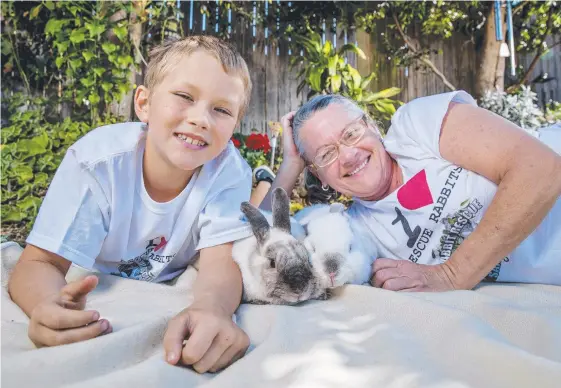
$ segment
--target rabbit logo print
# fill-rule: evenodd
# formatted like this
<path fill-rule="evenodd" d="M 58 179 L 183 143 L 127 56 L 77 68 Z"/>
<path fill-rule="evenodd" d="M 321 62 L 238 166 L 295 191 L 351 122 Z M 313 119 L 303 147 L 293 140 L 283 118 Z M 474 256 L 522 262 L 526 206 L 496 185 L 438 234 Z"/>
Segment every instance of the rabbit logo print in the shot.
<path fill-rule="evenodd" d="M 172 256 L 162 256 L 157 254 L 164 248 L 167 242 L 164 236 L 149 240 L 144 253 L 130 260 L 124 261 L 118 266 L 118 275 L 122 277 L 139 280 L 143 280 L 148 281 L 152 280 L 157 276 L 152 272 L 153 266 L 150 260 L 162 261 L 157 258 L 162 258 L 167 259 L 167 262 L 171 261 Z"/>

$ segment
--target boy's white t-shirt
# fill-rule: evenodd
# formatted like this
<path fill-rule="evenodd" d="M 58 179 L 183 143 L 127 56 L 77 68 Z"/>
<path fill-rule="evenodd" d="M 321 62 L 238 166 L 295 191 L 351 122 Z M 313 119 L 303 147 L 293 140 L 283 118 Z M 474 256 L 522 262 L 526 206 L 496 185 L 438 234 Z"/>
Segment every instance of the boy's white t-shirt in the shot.
<path fill-rule="evenodd" d="M 105 126 L 91 131 L 69 148 L 51 183 L 27 242 L 57 254 L 79 266 L 134 279 L 150 281 L 165 281 L 180 274 L 200 249 L 230 242 L 252 235 L 250 226 L 241 220 L 240 203 L 250 199 L 252 180 L 250 167 L 231 142 L 220 155 L 197 170 L 183 191 L 171 201 L 164 203 L 154 202 L 146 191 L 143 180 L 142 163 L 147 129 L 143 123 L 132 122 Z"/>
<path fill-rule="evenodd" d="M 482 176 L 454 165 L 440 156 L 439 143 L 441 126 L 451 101 L 476 105 L 475 100 L 463 90 L 416 99 L 399 108 L 392 118 L 392 123 L 384 142 L 385 148 L 402 169 L 404 183 L 390 195 L 380 201 L 364 201 L 356 198 L 348 213 L 353 220 L 353 226 L 366 244 L 372 244 L 378 251 L 377 257 L 404 259 L 421 264 L 437 264 L 445 262 L 460 244 L 478 225 L 497 191 L 497 185 Z M 534 232 L 492 270 L 486 280 L 525 282 L 561 283 L 561 200 L 559 198 L 553 208 Z M 559 152 L 561 132 L 548 131 L 548 139 L 541 139 Z"/>

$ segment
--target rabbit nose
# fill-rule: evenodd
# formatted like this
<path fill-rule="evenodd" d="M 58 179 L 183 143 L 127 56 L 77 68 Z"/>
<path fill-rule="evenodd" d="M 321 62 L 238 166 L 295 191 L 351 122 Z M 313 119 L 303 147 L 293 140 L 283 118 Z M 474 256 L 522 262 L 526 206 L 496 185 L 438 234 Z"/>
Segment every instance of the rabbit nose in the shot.
<path fill-rule="evenodd" d="M 294 266 L 294 267 L 287 268 L 282 272 L 281 276 L 283 283 L 287 284 L 292 291 L 296 293 L 300 293 L 307 287 L 313 276 L 311 271 L 309 268 L 303 267 Z"/>
<path fill-rule="evenodd" d="M 329 258 L 324 261 L 324 266 L 326 270 L 326 272 L 330 274 L 333 273 L 337 273 L 339 268 L 339 263 L 336 259 L 332 258 Z"/>
<path fill-rule="evenodd" d="M 325 269 L 327 273 L 336 273 L 339 271 L 340 263 L 343 262 L 344 258 L 341 254 L 337 253 L 328 253 L 324 255 L 324 261 L 323 259 Z"/>

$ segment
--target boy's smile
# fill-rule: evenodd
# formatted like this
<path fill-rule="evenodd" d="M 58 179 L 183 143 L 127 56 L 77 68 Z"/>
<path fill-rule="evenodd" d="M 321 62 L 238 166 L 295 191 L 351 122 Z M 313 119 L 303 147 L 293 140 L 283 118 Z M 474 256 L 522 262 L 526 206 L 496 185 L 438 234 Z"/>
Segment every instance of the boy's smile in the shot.
<path fill-rule="evenodd" d="M 208 144 L 204 138 L 200 136 L 195 135 L 191 133 L 180 133 L 178 132 L 174 134 L 178 140 L 182 142 L 183 145 L 190 149 L 194 149 L 196 150 L 201 149 L 207 146 Z"/>

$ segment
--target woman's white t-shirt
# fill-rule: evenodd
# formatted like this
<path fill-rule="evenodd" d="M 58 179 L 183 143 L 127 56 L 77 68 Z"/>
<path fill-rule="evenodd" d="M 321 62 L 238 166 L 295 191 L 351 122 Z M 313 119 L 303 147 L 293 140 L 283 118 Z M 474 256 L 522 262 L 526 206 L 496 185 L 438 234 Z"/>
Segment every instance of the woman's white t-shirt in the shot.
<path fill-rule="evenodd" d="M 250 168 L 231 142 L 223 152 L 196 171 L 183 191 L 171 201 L 164 203 L 154 202 L 146 191 L 143 180 L 142 163 L 147 128 L 142 123 L 132 122 L 105 126 L 91 131 L 69 148 L 51 183 L 27 242 L 57 254 L 82 267 L 129 278 L 148 281 L 165 281 L 180 274 L 200 249 L 234 241 L 252 235 L 250 227 L 240 219 L 240 203 L 250 198 L 252 180 Z"/>
<path fill-rule="evenodd" d="M 475 100 L 463 90 L 416 99 L 399 108 L 392 118 L 391 126 L 384 140 L 384 147 L 402 169 L 404 184 L 387 197 L 378 201 L 364 201 L 357 198 L 348 210 L 353 226 L 364 240 L 378 251 L 377 257 L 404 259 L 421 264 L 437 264 L 445 262 L 481 221 L 497 190 L 497 185 L 482 176 L 454 165 L 440 156 L 439 141 L 442 122 L 452 101 L 476 105 Z M 489 273 L 487 280 L 523 282 L 539 282 L 561 284 L 561 201 L 559 198 L 553 208 L 535 231 Z M 561 154 L 561 131 L 549 131 L 549 145 Z"/>

